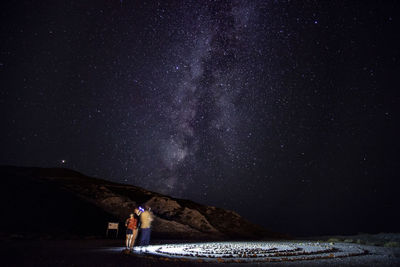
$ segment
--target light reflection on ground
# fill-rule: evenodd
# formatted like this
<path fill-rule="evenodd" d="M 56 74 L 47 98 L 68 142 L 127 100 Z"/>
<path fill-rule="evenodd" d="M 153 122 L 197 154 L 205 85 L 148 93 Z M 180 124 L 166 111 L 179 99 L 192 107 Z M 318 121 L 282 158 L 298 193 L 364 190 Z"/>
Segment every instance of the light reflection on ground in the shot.
<path fill-rule="evenodd" d="M 367 254 L 367 251 L 359 246 L 352 244 L 339 243 L 301 242 L 210 242 L 208 243 L 167 244 L 161 245 L 153 245 L 145 247 L 135 247 L 133 253 L 137 254 L 154 256 L 162 258 L 180 260 L 188 260 L 210 262 L 274 262 L 308 260 L 318 259 L 341 258 Z"/>

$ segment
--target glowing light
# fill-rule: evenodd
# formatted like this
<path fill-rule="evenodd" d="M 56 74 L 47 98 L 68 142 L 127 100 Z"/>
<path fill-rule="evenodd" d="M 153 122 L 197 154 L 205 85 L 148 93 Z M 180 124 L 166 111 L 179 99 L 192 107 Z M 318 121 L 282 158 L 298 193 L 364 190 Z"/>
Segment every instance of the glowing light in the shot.
<path fill-rule="evenodd" d="M 347 257 L 366 254 L 367 251 L 358 246 L 342 243 L 332 244 L 334 243 L 328 243 L 310 242 L 221 242 L 201 243 L 179 244 L 155 245 L 143 247 L 135 247 L 134 253 L 142 253 L 155 256 L 186 260 L 192 260 L 196 261 L 201 260 L 207 262 L 263 262 L 290 261 L 337 258 Z"/>

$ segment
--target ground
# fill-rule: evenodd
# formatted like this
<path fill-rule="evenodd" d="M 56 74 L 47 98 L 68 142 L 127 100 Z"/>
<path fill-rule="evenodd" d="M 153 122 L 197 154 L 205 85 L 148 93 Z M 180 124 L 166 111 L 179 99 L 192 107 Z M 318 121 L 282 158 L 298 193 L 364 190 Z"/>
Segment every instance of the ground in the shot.
<path fill-rule="evenodd" d="M 215 266 L 223 264 L 216 261 L 209 263 L 200 263 L 197 261 L 186 261 L 162 258 L 145 254 L 139 254 L 135 253 L 127 255 L 123 253 L 123 240 L 13 240 L 9 239 L 0 241 L 2 254 L 2 266 L 9 266 L 75 266 L 201 266 L 205 265 L 210 266 Z M 396 247 L 395 248 L 344 243 L 332 243 L 344 246 L 357 246 L 358 249 L 369 251 L 364 255 L 340 258 L 317 259 L 288 262 L 286 261 L 282 262 L 258 263 L 251 262 L 243 263 L 233 263 L 229 265 L 252 266 L 269 265 L 274 266 L 291 265 L 304 266 L 302 265 L 315 266 L 321 265 L 338 266 L 400 266 L 400 248 Z M 173 243 L 171 240 L 156 240 L 152 243 L 160 246 L 164 244 Z M 299 244 L 297 240 L 292 243 Z"/>

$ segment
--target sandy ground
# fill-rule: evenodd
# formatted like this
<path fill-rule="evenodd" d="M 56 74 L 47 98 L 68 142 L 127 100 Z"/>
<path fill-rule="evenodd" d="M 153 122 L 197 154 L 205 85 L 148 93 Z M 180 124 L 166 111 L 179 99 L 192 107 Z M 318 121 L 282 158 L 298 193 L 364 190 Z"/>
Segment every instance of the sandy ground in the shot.
<path fill-rule="evenodd" d="M 368 255 L 359 256 L 336 259 L 316 260 L 306 261 L 275 263 L 234 263 L 230 264 L 222 263 L 213 263 L 207 264 L 203 263 L 167 261 L 152 257 L 122 254 L 122 240 L 0 240 L 1 256 L 1 265 L 4 266 L 205 266 L 221 266 L 221 264 L 239 266 L 290 266 L 294 265 L 299 266 L 319 266 L 323 265 L 334 266 L 400 266 L 400 248 L 390 248 L 373 246 L 359 245 L 369 251 Z M 170 241 L 153 241 L 153 243 L 170 243 Z"/>

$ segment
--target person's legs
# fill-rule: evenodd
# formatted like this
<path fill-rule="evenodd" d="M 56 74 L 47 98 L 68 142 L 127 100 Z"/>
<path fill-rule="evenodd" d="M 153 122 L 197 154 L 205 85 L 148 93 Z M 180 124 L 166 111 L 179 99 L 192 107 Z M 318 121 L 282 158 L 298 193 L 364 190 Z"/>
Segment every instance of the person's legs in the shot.
<path fill-rule="evenodd" d="M 132 237 L 133 232 L 131 231 L 133 230 L 128 228 L 126 231 L 126 248 L 129 248 Z"/>
<path fill-rule="evenodd" d="M 143 246 L 144 246 L 148 245 L 148 241 L 146 240 L 148 240 L 149 228 L 142 228 L 141 231 L 140 245 Z"/>
<path fill-rule="evenodd" d="M 133 232 L 132 238 L 131 240 L 130 247 L 131 249 L 134 245 L 135 241 L 137 237 L 138 229 L 134 229 Z"/>
<path fill-rule="evenodd" d="M 139 245 L 142 246 L 144 245 L 145 231 L 146 229 L 141 228 L 140 231 L 140 238 Z"/>
<path fill-rule="evenodd" d="M 132 247 L 133 239 L 133 234 L 131 234 L 129 238 L 129 247 L 131 248 Z"/>
<path fill-rule="evenodd" d="M 146 241 L 146 245 L 149 245 L 151 233 L 151 228 L 148 228 L 147 230 Z"/>
<path fill-rule="evenodd" d="M 141 246 L 145 246 L 149 245 L 150 237 L 150 228 L 144 228 L 146 229 L 142 229 L 141 238 Z"/>
<path fill-rule="evenodd" d="M 126 236 L 126 248 L 129 248 L 129 244 L 130 236 L 128 233 Z"/>

